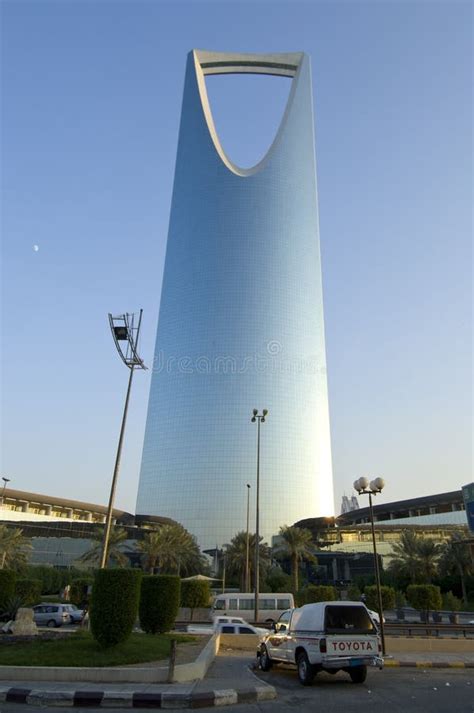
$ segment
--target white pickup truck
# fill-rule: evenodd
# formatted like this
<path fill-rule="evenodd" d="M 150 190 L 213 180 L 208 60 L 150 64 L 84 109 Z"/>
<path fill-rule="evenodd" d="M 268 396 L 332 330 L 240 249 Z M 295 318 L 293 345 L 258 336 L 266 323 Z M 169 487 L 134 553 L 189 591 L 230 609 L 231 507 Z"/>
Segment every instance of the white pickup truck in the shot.
<path fill-rule="evenodd" d="M 326 671 L 332 673 L 342 670 L 348 673 L 354 683 L 362 683 L 366 678 L 368 666 L 383 668 L 383 659 L 381 655 L 381 642 L 375 625 L 363 603 L 359 602 L 343 601 L 339 602 L 319 602 L 288 610 L 282 614 L 271 631 L 262 639 L 257 652 L 261 670 L 268 671 L 274 663 L 283 663 L 296 665 L 300 682 L 304 685 L 310 685 L 318 671 Z"/>

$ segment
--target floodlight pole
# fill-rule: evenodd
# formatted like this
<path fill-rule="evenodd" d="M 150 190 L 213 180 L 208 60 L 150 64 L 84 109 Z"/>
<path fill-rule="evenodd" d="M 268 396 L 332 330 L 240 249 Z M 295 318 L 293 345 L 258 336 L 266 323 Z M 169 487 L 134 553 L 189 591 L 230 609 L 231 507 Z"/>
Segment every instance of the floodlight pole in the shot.
<path fill-rule="evenodd" d="M 259 497 L 260 487 L 260 429 L 261 423 L 265 423 L 265 418 L 268 413 L 268 409 L 263 409 L 261 416 L 257 409 L 253 409 L 251 421 L 253 423 L 257 422 L 257 451 L 256 474 L 256 527 L 254 561 L 254 620 L 256 625 L 258 623 L 259 607 L 259 543 L 260 535 L 259 531 L 260 527 Z"/>
<path fill-rule="evenodd" d="M 109 550 L 109 543 L 113 517 L 113 510 L 124 436 L 133 376 L 135 368 L 147 369 L 137 352 L 138 341 L 143 310 L 140 310 L 138 326 L 134 328 L 134 315 L 125 314 L 115 318 L 109 313 L 109 321 L 116 346 L 122 359 L 130 371 L 123 414 L 113 474 L 109 498 L 102 548 L 100 566 L 101 570 L 107 566 Z M 122 341 L 127 343 L 124 351 L 120 345 Z"/>
<path fill-rule="evenodd" d="M 245 575 L 245 592 L 249 592 L 249 516 L 250 494 L 250 484 L 247 484 L 247 508 L 246 531 L 246 552 Z"/>

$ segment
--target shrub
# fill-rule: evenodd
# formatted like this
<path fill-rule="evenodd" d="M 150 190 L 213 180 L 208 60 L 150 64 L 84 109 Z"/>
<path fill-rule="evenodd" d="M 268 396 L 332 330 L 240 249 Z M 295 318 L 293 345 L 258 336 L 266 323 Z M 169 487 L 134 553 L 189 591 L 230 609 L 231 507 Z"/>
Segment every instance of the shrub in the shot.
<path fill-rule="evenodd" d="M 403 592 L 399 590 L 395 592 L 395 605 L 397 609 L 401 609 L 405 607 L 407 603 L 407 601 L 404 593 Z"/>
<path fill-rule="evenodd" d="M 382 609 L 392 609 L 395 607 L 396 597 L 395 591 L 392 587 L 381 585 Z M 378 611 L 378 601 L 377 588 L 374 584 L 366 587 L 364 591 L 365 597 L 365 603 L 368 608 L 372 610 Z"/>
<path fill-rule="evenodd" d="M 89 607 L 90 596 L 88 593 L 88 589 L 92 584 L 94 580 L 90 577 L 84 577 L 75 579 L 71 582 L 69 596 L 70 602 L 83 609 Z"/>
<path fill-rule="evenodd" d="M 409 585 L 406 592 L 408 601 L 415 609 L 419 610 L 423 618 L 427 621 L 428 619 L 430 610 L 437 610 L 441 608 L 442 602 L 440 587 L 433 585 L 425 584 L 423 585 Z"/>
<path fill-rule="evenodd" d="M 180 600 L 180 577 L 172 575 L 149 575 L 143 577 L 140 599 L 139 612 L 141 628 L 147 633 L 165 633 L 173 627 L 178 612 Z"/>
<path fill-rule="evenodd" d="M 137 615 L 140 592 L 141 571 L 129 569 L 103 569 L 96 572 L 91 598 L 90 621 L 92 634 L 101 647 L 109 648 L 127 640 L 131 634 Z"/>
<path fill-rule="evenodd" d="M 14 597 L 15 589 L 16 574 L 13 570 L 2 569 L 0 572 L 0 616 L 6 609 L 9 601 Z"/>
<path fill-rule="evenodd" d="M 361 596 L 361 591 L 357 585 L 355 584 L 351 584 L 348 589 L 347 592 L 347 600 L 352 601 L 359 601 Z"/>
<path fill-rule="evenodd" d="M 459 598 L 454 595 L 451 591 L 450 591 L 443 595 L 443 607 L 447 610 L 453 612 L 460 611 L 462 602 Z"/>
<path fill-rule="evenodd" d="M 328 585 L 313 585 L 309 584 L 297 593 L 296 597 L 299 606 L 310 603 L 324 601 L 334 601 L 337 599 L 335 587 Z"/>
<path fill-rule="evenodd" d="M 49 595 L 59 593 L 62 585 L 63 575 L 59 570 L 47 565 L 42 565 L 34 566 L 32 565 L 27 568 L 25 575 L 28 579 L 41 580 L 41 594 Z"/>
<path fill-rule="evenodd" d="M 187 581 L 181 581 L 181 607 L 188 607 L 191 611 L 191 620 L 193 619 L 194 609 L 201 607 L 208 607 L 210 603 L 211 593 L 208 581 L 192 580 Z"/>
<path fill-rule="evenodd" d="M 41 598 L 42 581 L 39 579 L 21 578 L 23 579 L 17 579 L 15 585 L 15 596 L 22 601 L 22 606 L 33 606 L 39 602 Z"/>
<path fill-rule="evenodd" d="M 292 591 L 292 580 L 291 576 L 282 571 L 281 568 L 273 567 L 266 576 L 266 584 L 265 591 L 279 593 L 284 593 Z"/>

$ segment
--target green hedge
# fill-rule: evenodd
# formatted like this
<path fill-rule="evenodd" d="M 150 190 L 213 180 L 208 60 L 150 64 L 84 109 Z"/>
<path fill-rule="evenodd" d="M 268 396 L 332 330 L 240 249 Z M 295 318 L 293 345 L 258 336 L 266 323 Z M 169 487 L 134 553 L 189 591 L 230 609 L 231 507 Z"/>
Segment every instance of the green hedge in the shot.
<path fill-rule="evenodd" d="M 324 601 L 334 601 L 337 599 L 337 595 L 335 587 L 328 585 L 315 585 L 309 584 L 297 593 L 296 597 L 298 605 L 301 606 L 305 604 Z"/>
<path fill-rule="evenodd" d="M 396 599 L 396 592 L 392 587 L 381 585 L 382 607 L 384 610 L 388 609 L 392 609 L 395 607 Z M 364 593 L 366 598 L 365 603 L 368 608 L 372 610 L 378 611 L 378 602 L 377 587 L 374 585 L 364 587 Z"/>
<path fill-rule="evenodd" d="M 193 618 L 194 608 L 207 607 L 210 605 L 211 592 L 208 581 L 192 580 L 187 581 L 181 581 L 181 607 L 186 607 L 191 609 L 191 621 Z"/>
<path fill-rule="evenodd" d="M 92 634 L 101 647 L 109 648 L 127 640 L 131 633 L 136 620 L 140 593 L 141 571 L 129 569 L 102 569 L 96 573 L 91 597 L 90 620 Z"/>
<path fill-rule="evenodd" d="M 21 606 L 34 606 L 40 602 L 41 598 L 42 583 L 40 579 L 21 578 L 16 580 L 15 587 L 15 595 L 21 602 Z"/>
<path fill-rule="evenodd" d="M 13 570 L 1 569 L 0 572 L 0 614 L 6 610 L 10 601 L 15 596 L 15 590 L 16 574 Z"/>
<path fill-rule="evenodd" d="M 180 600 L 180 577 L 172 575 L 149 575 L 143 577 L 141 591 L 139 610 L 141 628 L 147 633 L 165 633 L 173 627 L 178 612 Z"/>
<path fill-rule="evenodd" d="M 90 596 L 87 592 L 89 587 L 93 584 L 93 577 L 83 577 L 75 579 L 71 582 L 69 596 L 70 602 L 83 609 L 89 606 Z"/>

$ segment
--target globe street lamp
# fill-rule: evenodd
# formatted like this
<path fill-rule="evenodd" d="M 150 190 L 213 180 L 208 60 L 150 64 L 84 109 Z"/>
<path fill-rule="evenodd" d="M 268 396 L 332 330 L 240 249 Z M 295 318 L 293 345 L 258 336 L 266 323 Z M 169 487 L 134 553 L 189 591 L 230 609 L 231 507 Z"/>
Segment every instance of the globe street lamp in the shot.
<path fill-rule="evenodd" d="M 261 415 L 259 414 L 258 409 L 253 409 L 251 421 L 253 423 L 257 422 L 257 466 L 256 489 L 256 532 L 255 549 L 254 582 L 254 620 L 256 624 L 258 622 L 259 604 L 258 600 L 259 594 L 259 482 L 260 460 L 260 425 L 265 422 L 266 417 L 268 414 L 268 409 L 263 409 Z"/>
<path fill-rule="evenodd" d="M 359 495 L 367 494 L 369 497 L 369 503 L 373 548 L 376 583 L 379 615 L 380 619 L 380 629 L 382 648 L 382 654 L 384 657 L 386 653 L 385 646 L 383 611 L 382 599 L 379 564 L 376 546 L 372 497 L 380 493 L 384 487 L 385 482 L 382 478 L 378 477 L 369 482 L 368 478 L 362 477 L 354 482 L 353 486 Z"/>
<path fill-rule="evenodd" d="M 130 373 L 123 414 L 110 493 L 103 540 L 100 564 L 101 569 L 107 567 L 110 534 L 112 525 L 113 509 L 117 479 L 119 470 L 123 442 L 134 368 L 147 369 L 137 350 L 143 309 L 140 311 L 137 325 L 135 325 L 135 315 L 127 313 L 117 316 L 108 315 L 112 335 L 118 352 L 122 360 L 129 369 Z"/>
<path fill-rule="evenodd" d="M 245 592 L 249 592 L 249 514 L 250 494 L 250 490 L 251 486 L 247 483 L 246 485 L 247 489 L 247 508 L 246 531 L 246 552 L 245 575 Z"/>

